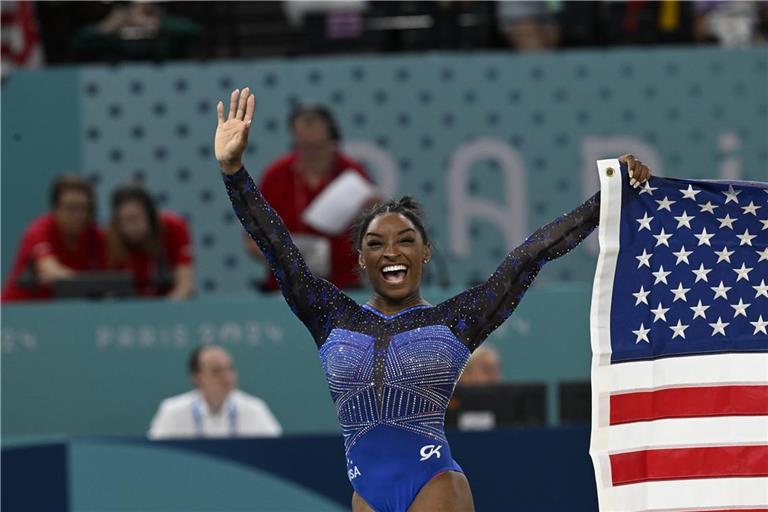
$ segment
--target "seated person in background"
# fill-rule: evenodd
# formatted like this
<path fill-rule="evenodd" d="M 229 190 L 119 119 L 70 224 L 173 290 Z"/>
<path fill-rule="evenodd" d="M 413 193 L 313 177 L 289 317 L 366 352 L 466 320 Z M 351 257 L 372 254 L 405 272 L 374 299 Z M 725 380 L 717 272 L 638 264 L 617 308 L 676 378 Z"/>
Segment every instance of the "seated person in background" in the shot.
<path fill-rule="evenodd" d="M 139 185 L 130 184 L 118 187 L 112 194 L 112 220 L 107 234 L 108 260 L 110 268 L 131 271 L 134 276 L 137 295 L 150 296 L 163 296 L 173 299 L 189 299 L 194 293 L 194 275 L 191 238 L 185 220 L 179 216 L 168 211 L 158 212 L 154 202 L 149 193 Z"/>
<path fill-rule="evenodd" d="M 330 111 L 320 105 L 303 105 L 294 109 L 288 118 L 293 140 L 293 150 L 270 164 L 263 173 L 259 185 L 263 195 L 281 217 L 311 269 L 340 288 L 361 287 L 356 254 L 352 249 L 349 227 L 359 212 L 372 203 L 376 198 L 370 178 L 362 166 L 340 152 L 338 148 L 340 137 L 339 129 Z M 331 200 L 349 215 L 349 221 L 333 228 L 320 225 L 307 215 L 323 192 L 331 193 L 334 187 L 344 183 L 349 187 Z M 256 258 L 263 261 L 263 257 L 255 242 L 246 235 L 246 248 Z M 271 272 L 262 286 L 264 290 L 278 290 L 277 282 Z M 336 218 L 344 218 L 336 213 Z"/>
<path fill-rule="evenodd" d="M 223 348 L 215 345 L 199 345 L 190 355 L 188 363 L 188 371 L 195 390 L 163 400 L 151 424 L 148 437 L 155 440 L 174 438 L 213 437 L 281 436 L 283 430 L 264 401 L 236 389 L 237 383 L 237 374 L 230 356 Z"/>
<path fill-rule="evenodd" d="M 459 386 L 485 386 L 501 384 L 501 373 L 500 358 L 497 350 L 489 345 L 482 345 L 476 349 L 468 361 L 463 373 L 458 383 Z"/>
<path fill-rule="evenodd" d="M 92 184 L 81 176 L 65 175 L 56 179 L 52 187 L 50 198 L 51 212 L 34 219 L 25 231 L 13 266 L 2 292 L 2 301 L 14 301 L 50 299 L 52 295 L 50 284 L 54 281 L 75 276 L 78 271 L 101 270 L 106 267 L 105 237 L 94 221 L 95 202 Z"/>

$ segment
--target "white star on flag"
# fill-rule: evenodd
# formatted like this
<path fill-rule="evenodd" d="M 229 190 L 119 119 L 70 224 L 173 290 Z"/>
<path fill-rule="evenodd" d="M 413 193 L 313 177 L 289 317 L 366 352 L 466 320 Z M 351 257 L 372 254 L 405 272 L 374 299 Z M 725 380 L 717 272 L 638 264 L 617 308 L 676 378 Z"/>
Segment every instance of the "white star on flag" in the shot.
<path fill-rule="evenodd" d="M 762 296 L 764 296 L 768 299 L 768 285 L 764 284 L 766 283 L 762 279 L 760 285 L 752 287 L 756 290 L 756 293 L 755 298 Z"/>
<path fill-rule="evenodd" d="M 659 205 L 656 211 L 661 210 L 666 210 L 670 212 L 672 212 L 670 208 L 672 204 L 676 203 L 676 201 L 670 201 L 666 195 L 662 200 L 655 200 L 655 202 Z"/>
<path fill-rule="evenodd" d="M 690 326 L 688 325 L 683 325 L 679 319 L 677 323 L 675 326 L 669 326 L 670 329 L 672 329 L 673 333 L 672 339 L 674 339 L 678 336 L 683 337 L 681 338 L 685 339 L 685 333 L 684 335 L 685 330 Z"/>
<path fill-rule="evenodd" d="M 696 189 L 695 189 L 689 184 L 687 189 L 681 190 L 683 189 L 679 190 L 683 193 L 683 198 L 695 200 L 698 193 L 700 193 L 700 190 Z"/>
<path fill-rule="evenodd" d="M 748 276 L 749 272 L 753 270 L 753 268 L 746 268 L 745 264 L 743 262 L 741 268 L 737 269 L 732 269 L 733 271 L 737 273 L 737 277 L 736 282 L 737 282 L 742 279 L 747 280 L 745 281 L 749 282 L 749 280 Z"/>
<path fill-rule="evenodd" d="M 663 227 L 658 235 L 652 235 L 657 241 L 656 246 L 663 245 L 669 247 L 669 245 L 668 240 L 672 237 L 672 233 L 666 233 Z"/>
<path fill-rule="evenodd" d="M 731 307 L 734 308 L 735 312 L 734 314 L 734 318 L 740 315 L 744 316 L 745 318 L 747 317 L 746 313 L 746 309 L 752 304 L 746 303 L 746 305 L 740 297 L 738 304 L 732 304 Z"/>
<path fill-rule="evenodd" d="M 723 261 L 730 263 L 730 256 L 734 254 L 735 251 L 728 251 L 727 247 L 723 247 L 722 251 L 714 251 L 714 253 L 718 255 L 718 259 L 716 263 Z"/>
<path fill-rule="evenodd" d="M 733 228 L 732 224 L 738 219 L 734 218 L 731 218 L 729 214 L 726 214 L 726 216 L 721 218 L 717 218 L 718 221 L 720 221 L 720 228 L 726 227 L 730 229 L 734 229 Z"/>
<path fill-rule="evenodd" d="M 634 257 L 638 259 L 639 263 L 637 268 L 639 269 L 642 266 L 647 266 L 649 269 L 650 267 L 649 261 L 653 254 L 651 253 L 647 253 L 645 249 L 643 249 L 643 254 Z"/>
<path fill-rule="evenodd" d="M 657 187 L 653 187 L 650 185 L 650 181 L 646 181 L 644 185 L 641 189 L 639 193 L 640 194 L 644 194 L 646 193 L 652 195 L 653 191 L 657 190 Z"/>
<path fill-rule="evenodd" d="M 692 255 L 693 251 L 686 251 L 684 245 L 682 245 L 680 251 L 671 253 L 677 257 L 676 264 L 676 265 L 683 261 L 687 264 L 690 264 L 687 256 Z"/>
<path fill-rule="evenodd" d="M 768 326 L 768 321 L 763 321 L 762 315 L 760 315 L 757 322 L 751 322 L 749 323 L 755 327 L 755 329 L 753 335 L 755 335 L 759 332 L 762 332 L 764 334 L 768 335 L 768 331 L 766 330 L 766 326 Z"/>
<path fill-rule="evenodd" d="M 653 324 L 660 319 L 665 322 L 667 321 L 666 316 L 666 312 L 668 312 L 670 308 L 663 308 L 660 301 L 656 309 L 649 310 L 654 314 Z"/>
<path fill-rule="evenodd" d="M 725 335 L 725 327 L 731 324 L 727 322 L 722 322 L 721 317 L 718 317 L 718 321 L 715 323 L 711 323 L 709 324 L 713 329 L 712 335 L 719 334 Z"/>
<path fill-rule="evenodd" d="M 738 196 L 741 192 L 741 190 L 735 191 L 732 185 L 729 185 L 729 190 L 726 192 L 722 192 L 726 197 L 725 205 L 732 201 L 738 204 L 738 200 L 737 198 Z"/>
<path fill-rule="evenodd" d="M 711 246 L 710 239 L 715 235 L 713 234 L 708 234 L 706 230 L 706 228 L 703 228 L 701 233 L 693 235 L 699 240 L 698 246 L 705 245 L 712 247 Z"/>
<path fill-rule="evenodd" d="M 759 257 L 758 263 L 763 261 L 764 260 L 768 261 L 768 247 L 762 251 L 756 251 Z"/>
<path fill-rule="evenodd" d="M 650 343 L 650 341 L 647 336 L 650 331 L 650 329 L 645 329 L 643 323 L 641 323 L 640 327 L 638 330 L 634 330 L 632 331 L 637 337 L 636 343 L 639 343 L 641 340 L 647 342 L 645 343 Z"/>
<path fill-rule="evenodd" d="M 653 216 L 648 216 L 647 212 L 644 212 L 644 214 L 643 218 L 637 219 L 636 220 L 640 225 L 640 226 L 637 231 L 640 231 L 644 229 L 648 229 L 650 232 L 650 223 L 653 218 Z"/>
<path fill-rule="evenodd" d="M 659 282 L 663 282 L 664 284 L 668 284 L 666 278 L 666 277 L 672 272 L 668 271 L 665 272 L 663 266 L 660 266 L 659 270 L 655 272 L 652 272 L 652 275 L 654 275 L 656 279 L 653 284 L 658 284 Z"/>
<path fill-rule="evenodd" d="M 711 288 L 715 293 L 713 300 L 719 298 L 717 297 L 721 297 L 727 300 L 727 292 L 732 288 L 730 287 L 725 287 L 723 281 L 720 281 L 720 283 L 718 287 L 711 287 Z"/>
<path fill-rule="evenodd" d="M 682 283 L 679 283 L 677 289 L 672 289 L 670 290 L 675 296 L 673 300 L 673 303 L 680 299 L 687 303 L 686 294 L 691 290 L 688 288 L 683 288 Z"/>
<path fill-rule="evenodd" d="M 714 209 L 718 208 L 719 206 L 712 204 L 710 200 L 708 202 L 702 205 L 698 205 L 703 213 L 705 211 L 714 214 Z"/>
<path fill-rule="evenodd" d="M 695 283 L 700 281 L 701 280 L 708 282 L 707 275 L 708 274 L 713 270 L 711 269 L 705 269 L 703 263 L 701 263 L 699 269 L 694 270 L 690 270 L 696 275 Z"/>
<path fill-rule="evenodd" d="M 757 236 L 758 235 L 750 235 L 748 229 L 746 229 L 744 233 L 740 235 L 736 235 L 740 240 L 740 246 L 745 245 L 753 246 L 752 245 L 751 240 Z"/>
<path fill-rule="evenodd" d="M 758 209 L 763 208 L 760 206 L 755 205 L 753 201 L 750 201 L 749 205 L 740 208 L 744 211 L 744 214 L 751 214 L 757 217 L 757 213 L 756 213 Z"/>
<path fill-rule="evenodd" d="M 647 297 L 650 293 L 650 289 L 649 291 L 645 291 L 643 287 L 642 285 L 640 289 L 638 292 L 631 294 L 637 298 L 635 305 L 637 306 L 642 302 L 648 305 Z"/>
<path fill-rule="evenodd" d="M 682 227 L 683 226 L 685 226 L 690 229 L 691 228 L 690 221 L 696 217 L 694 216 L 688 216 L 686 211 L 683 211 L 683 215 L 681 216 L 677 216 L 673 217 L 678 221 L 677 227 L 678 229 Z"/>
<path fill-rule="evenodd" d="M 703 306 L 701 300 L 699 300 L 697 306 L 690 307 L 690 309 L 694 311 L 694 314 L 693 319 L 695 319 L 700 316 L 702 318 L 706 320 L 705 312 L 710 306 Z"/>

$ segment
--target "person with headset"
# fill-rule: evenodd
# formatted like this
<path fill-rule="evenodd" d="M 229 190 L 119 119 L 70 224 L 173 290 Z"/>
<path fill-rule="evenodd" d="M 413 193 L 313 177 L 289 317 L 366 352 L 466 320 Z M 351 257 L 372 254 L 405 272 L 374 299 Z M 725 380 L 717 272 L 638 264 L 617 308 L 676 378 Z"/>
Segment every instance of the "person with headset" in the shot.
<path fill-rule="evenodd" d="M 314 271 L 340 288 L 354 288 L 362 285 L 357 268 L 357 257 L 352 247 L 349 229 L 351 221 L 332 229 L 322 223 L 318 224 L 308 213 L 315 211 L 324 198 L 332 198 L 335 207 L 347 207 L 352 219 L 374 199 L 371 178 L 362 166 L 340 151 L 338 146 L 341 138 L 340 130 L 331 112 L 323 105 L 305 104 L 294 108 L 288 117 L 288 125 L 292 136 L 293 146 L 291 151 L 273 161 L 262 173 L 259 186 L 263 194 L 282 218 L 300 250 Z M 246 246 L 250 254 L 260 261 L 264 259 L 255 242 L 246 235 Z M 275 291 L 279 288 L 275 278 L 270 272 L 262 284 L 262 290 Z M 333 195 L 333 189 L 341 190 L 342 182 L 352 187 L 339 194 Z"/>

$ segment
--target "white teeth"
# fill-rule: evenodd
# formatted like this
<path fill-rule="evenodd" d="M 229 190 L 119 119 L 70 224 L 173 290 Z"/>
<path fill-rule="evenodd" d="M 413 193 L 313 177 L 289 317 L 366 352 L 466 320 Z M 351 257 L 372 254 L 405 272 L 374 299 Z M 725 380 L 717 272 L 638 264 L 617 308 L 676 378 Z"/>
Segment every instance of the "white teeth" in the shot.
<path fill-rule="evenodd" d="M 407 270 L 407 267 L 403 265 L 390 265 L 390 266 L 383 267 L 382 272 L 384 272 L 405 271 Z"/>

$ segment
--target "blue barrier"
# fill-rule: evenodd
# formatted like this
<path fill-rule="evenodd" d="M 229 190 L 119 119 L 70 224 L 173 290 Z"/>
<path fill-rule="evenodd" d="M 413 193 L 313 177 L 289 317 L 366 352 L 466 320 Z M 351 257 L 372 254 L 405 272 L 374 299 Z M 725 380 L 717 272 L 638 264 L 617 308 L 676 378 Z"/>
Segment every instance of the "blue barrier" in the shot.
<path fill-rule="evenodd" d="M 349 510 L 352 490 L 346 476 L 341 437 L 325 436 L 291 436 L 280 439 L 252 439 L 152 442 L 135 438 L 75 439 L 54 444 L 9 447 L 3 448 L 2 507 L 5 512 L 44 511 L 82 512 L 94 510 L 164 512 L 204 510 L 211 511 L 289 511 L 316 512 Z M 452 452 L 470 481 L 477 510 L 482 512 L 535 511 L 592 511 L 597 509 L 594 477 L 588 453 L 588 428 L 541 428 L 537 429 L 503 429 L 481 433 L 448 432 Z"/>

